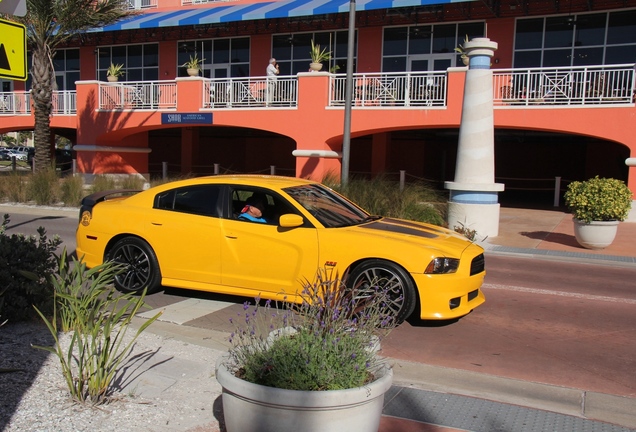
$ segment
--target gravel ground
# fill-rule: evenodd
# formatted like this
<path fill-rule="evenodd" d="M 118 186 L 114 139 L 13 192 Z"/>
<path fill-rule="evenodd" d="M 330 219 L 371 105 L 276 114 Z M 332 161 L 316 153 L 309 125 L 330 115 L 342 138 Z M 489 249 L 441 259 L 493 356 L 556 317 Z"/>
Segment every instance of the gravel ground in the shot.
<path fill-rule="evenodd" d="M 53 346 L 53 339 L 47 329 L 41 323 L 17 323 L 0 326 L 0 430 L 5 431 L 162 431 L 215 432 L 222 431 L 221 389 L 214 376 L 214 364 L 222 352 L 147 332 L 142 333 L 116 379 L 118 390 L 112 402 L 96 407 L 75 403 L 70 398 L 57 357 L 45 351 L 32 348 L 31 344 Z"/>

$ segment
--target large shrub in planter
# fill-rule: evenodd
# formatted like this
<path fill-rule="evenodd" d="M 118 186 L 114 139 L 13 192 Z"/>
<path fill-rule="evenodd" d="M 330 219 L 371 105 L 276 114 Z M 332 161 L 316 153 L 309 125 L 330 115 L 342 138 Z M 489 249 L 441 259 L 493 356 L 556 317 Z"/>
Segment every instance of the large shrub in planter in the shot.
<path fill-rule="evenodd" d="M 50 282 L 51 276 L 55 271 L 57 266 L 54 254 L 57 248 L 62 242 L 59 238 L 48 239 L 44 227 L 38 228 L 38 235 L 28 236 L 21 234 L 6 235 L 6 227 L 11 219 L 5 214 L 0 229 L 0 320 L 19 321 L 29 319 L 36 316 L 33 306 L 37 306 L 41 311 L 51 312 L 53 303 L 53 290 Z M 35 278 L 25 276 L 25 272 L 35 276 Z"/>
<path fill-rule="evenodd" d="M 587 223 L 594 221 L 624 221 L 629 214 L 632 201 L 632 193 L 623 181 L 617 179 L 607 178 L 600 178 L 598 176 L 584 181 L 575 181 L 570 183 L 564 197 L 565 202 L 569 212 L 573 214 L 574 218 Z"/>

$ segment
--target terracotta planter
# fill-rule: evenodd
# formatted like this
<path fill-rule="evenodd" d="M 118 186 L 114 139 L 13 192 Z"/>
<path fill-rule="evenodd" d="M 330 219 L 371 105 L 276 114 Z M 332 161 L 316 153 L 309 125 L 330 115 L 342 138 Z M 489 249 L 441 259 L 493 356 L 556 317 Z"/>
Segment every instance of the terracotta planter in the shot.
<path fill-rule="evenodd" d="M 593 221 L 589 223 L 584 222 L 577 219 L 573 218 L 575 238 L 580 245 L 589 249 L 603 249 L 611 245 L 616 235 L 619 221 Z"/>
<path fill-rule="evenodd" d="M 223 386 L 222 397 L 224 420 L 227 432 L 339 432 L 377 432 L 381 417 L 385 393 L 391 387 L 393 372 L 388 366 L 379 371 L 377 380 L 365 386 L 353 389 L 326 391 L 309 391 L 287 390 L 264 386 L 247 382 L 238 378 L 225 367 L 227 356 L 222 356 L 216 363 L 216 379 Z"/>

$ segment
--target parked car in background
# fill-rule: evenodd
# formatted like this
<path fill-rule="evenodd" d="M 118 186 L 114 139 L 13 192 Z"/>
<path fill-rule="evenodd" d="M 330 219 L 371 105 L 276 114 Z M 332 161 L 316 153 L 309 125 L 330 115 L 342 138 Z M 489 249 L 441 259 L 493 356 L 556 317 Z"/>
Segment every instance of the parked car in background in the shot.
<path fill-rule="evenodd" d="M 7 149 L 2 149 L 4 154 L 5 153 L 9 156 L 7 160 L 11 160 L 14 156 L 17 161 L 25 161 L 25 163 L 28 159 L 28 157 L 27 153 L 22 153 L 17 151 L 12 148 L 5 148 Z"/>
<path fill-rule="evenodd" d="M 124 270 L 115 277 L 115 287 L 126 292 L 156 291 L 166 286 L 269 299 L 301 301 L 302 281 L 312 281 L 319 269 L 328 269 L 345 280 L 347 286 L 365 290 L 370 297 L 378 289 L 388 290 L 391 300 L 389 307 L 401 323 L 417 309 L 417 316 L 423 319 L 445 320 L 463 316 L 486 301 L 480 288 L 486 275 L 483 249 L 456 232 L 430 224 L 371 215 L 353 203 L 322 184 L 298 178 L 248 175 L 197 177 L 168 183 L 143 191 L 111 191 L 95 193 L 83 198 L 77 232 L 77 255 L 91 268 L 110 260 L 123 265 Z M 254 206 L 261 215 L 250 221 L 241 220 Z"/>
<path fill-rule="evenodd" d="M 73 167 L 73 163 L 74 155 L 72 150 L 66 149 L 56 149 L 55 154 L 56 168 L 64 173 L 65 172 L 69 172 Z"/>
<path fill-rule="evenodd" d="M 1 148 L 0 151 L 0 161 L 10 161 L 11 159 L 10 153 L 8 149 L 4 148 Z"/>

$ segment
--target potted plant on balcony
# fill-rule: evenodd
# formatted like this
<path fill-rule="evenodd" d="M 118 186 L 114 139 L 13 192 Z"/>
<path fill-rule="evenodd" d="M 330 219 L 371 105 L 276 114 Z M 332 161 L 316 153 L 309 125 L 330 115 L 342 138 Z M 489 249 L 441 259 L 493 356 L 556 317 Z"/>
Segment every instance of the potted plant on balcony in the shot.
<path fill-rule="evenodd" d="M 117 64 L 111 63 L 109 67 L 107 68 L 106 72 L 107 80 L 110 82 L 117 82 L 120 76 L 122 76 L 126 73 L 123 69 L 124 64 Z"/>
<path fill-rule="evenodd" d="M 202 62 L 206 59 L 198 59 L 197 53 L 192 56 L 191 54 L 189 61 L 186 62 L 181 66 L 186 68 L 189 76 L 198 76 L 201 69 L 201 66 Z"/>
<path fill-rule="evenodd" d="M 460 44 L 453 50 L 461 55 L 460 56 L 460 57 L 464 65 L 467 66 L 469 65 L 469 59 L 467 55 L 465 50 L 464 45 Z M 469 42 L 469 40 L 468 35 L 466 35 L 464 40 L 464 44 L 468 42 Z"/>
<path fill-rule="evenodd" d="M 395 326 L 395 320 L 386 306 L 390 300 L 389 294 L 371 284 L 349 290 L 326 270 L 321 270 L 313 283 L 304 283 L 301 305 L 284 301 L 284 307 L 274 312 L 269 301 L 260 307 L 258 297 L 253 307 L 246 303 L 238 318 L 241 324 L 232 334 L 230 340 L 232 346 L 227 354 L 218 360 L 216 366 L 216 378 L 223 388 L 222 399 L 225 426 L 228 432 L 271 431 L 282 432 L 298 430 L 300 424 L 303 431 L 377 431 L 382 413 L 384 394 L 392 384 L 392 369 L 378 353 L 380 340 Z"/>
<path fill-rule="evenodd" d="M 623 181 L 617 179 L 596 177 L 584 181 L 574 181 L 570 183 L 564 196 L 565 203 L 569 211 L 573 214 L 574 230 L 576 239 L 581 246 L 591 249 L 603 249 L 612 243 L 616 235 L 618 223 L 626 219 L 630 211 L 632 200 L 632 193 Z"/>
<path fill-rule="evenodd" d="M 331 56 L 331 52 L 326 49 L 327 48 L 321 49 L 320 44 L 315 44 L 312 38 L 311 42 L 310 59 L 311 57 L 310 70 L 315 71 L 320 71 L 323 66 L 322 62 L 330 60 Z"/>

